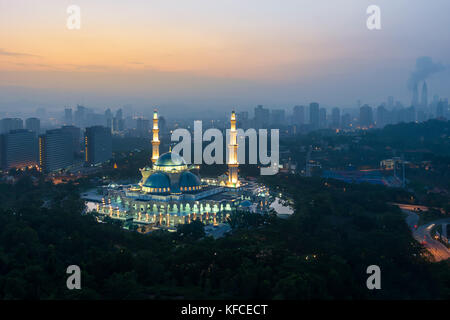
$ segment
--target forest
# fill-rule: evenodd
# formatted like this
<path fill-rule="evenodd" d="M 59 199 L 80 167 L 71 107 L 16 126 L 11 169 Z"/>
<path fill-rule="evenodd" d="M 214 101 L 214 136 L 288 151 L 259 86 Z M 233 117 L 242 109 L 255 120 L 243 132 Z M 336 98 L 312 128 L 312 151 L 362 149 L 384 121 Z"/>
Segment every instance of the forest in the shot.
<path fill-rule="evenodd" d="M 368 185 L 349 185 L 335 181 L 281 174 L 265 178 L 265 182 L 274 190 L 289 195 L 295 205 L 295 213 L 286 220 L 272 215 L 256 217 L 238 211 L 229 218 L 233 233 L 217 240 L 206 237 L 201 222 L 180 227 L 177 233 L 156 232 L 146 235 L 124 229 L 113 223 L 97 223 L 93 216 L 84 214 L 84 204 L 79 195 L 80 185 L 72 183 L 54 185 L 25 172 L 21 174 L 15 184 L 0 183 L 0 299 L 7 299 L 446 299 L 450 298 L 450 262 L 430 263 L 423 248 L 414 240 L 399 209 L 385 204 L 392 201 L 406 201 L 411 197 L 406 191 Z M 368 290 L 366 286 L 366 267 L 374 264 L 381 268 L 382 290 Z M 68 290 L 66 286 L 66 267 L 77 264 L 81 269 L 81 290 Z"/>

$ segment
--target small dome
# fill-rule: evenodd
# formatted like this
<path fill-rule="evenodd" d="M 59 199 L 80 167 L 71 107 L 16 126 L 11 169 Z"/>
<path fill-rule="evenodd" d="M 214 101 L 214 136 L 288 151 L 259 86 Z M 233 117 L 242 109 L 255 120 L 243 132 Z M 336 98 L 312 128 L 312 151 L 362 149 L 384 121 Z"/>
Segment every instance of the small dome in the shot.
<path fill-rule="evenodd" d="M 245 200 L 241 202 L 240 206 L 245 207 L 251 207 L 252 205 L 252 204 L 249 200 Z"/>
<path fill-rule="evenodd" d="M 146 183 L 145 181 L 144 187 L 151 188 L 170 188 L 171 182 L 170 184 L 170 179 L 167 174 L 160 172 L 155 172 L 147 178 Z"/>
<path fill-rule="evenodd" d="M 201 182 L 199 178 L 194 174 L 188 171 L 184 171 L 186 172 L 181 173 L 179 181 L 179 186 L 185 188 L 201 186 Z"/>
<path fill-rule="evenodd" d="M 161 167 L 171 167 L 186 166 L 186 162 L 185 161 L 182 157 L 177 154 L 170 152 L 168 152 L 161 155 L 156 162 L 155 165 Z"/>

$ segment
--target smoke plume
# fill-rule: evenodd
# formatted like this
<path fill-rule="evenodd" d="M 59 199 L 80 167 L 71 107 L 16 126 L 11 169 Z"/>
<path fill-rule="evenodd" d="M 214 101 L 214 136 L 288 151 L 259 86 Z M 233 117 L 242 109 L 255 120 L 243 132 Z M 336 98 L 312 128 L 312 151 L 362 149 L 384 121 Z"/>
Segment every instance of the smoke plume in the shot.
<path fill-rule="evenodd" d="M 419 57 L 416 61 L 416 65 L 415 69 L 412 73 L 408 81 L 408 87 L 411 91 L 413 89 L 414 85 L 421 81 L 425 80 L 430 76 L 435 73 L 445 70 L 445 66 L 442 64 L 433 62 L 431 57 L 425 56 Z"/>

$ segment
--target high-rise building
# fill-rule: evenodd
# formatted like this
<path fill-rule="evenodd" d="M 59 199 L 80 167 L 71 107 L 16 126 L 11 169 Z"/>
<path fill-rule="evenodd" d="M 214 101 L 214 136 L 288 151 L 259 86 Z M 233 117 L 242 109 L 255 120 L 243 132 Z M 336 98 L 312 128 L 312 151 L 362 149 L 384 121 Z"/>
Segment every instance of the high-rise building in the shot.
<path fill-rule="evenodd" d="M 360 109 L 360 116 L 359 118 L 360 126 L 364 128 L 368 128 L 373 125 L 373 114 L 372 109 L 369 105 L 365 104 Z"/>
<path fill-rule="evenodd" d="M 124 131 L 125 127 L 125 122 L 123 118 L 123 113 L 122 109 L 118 109 L 115 116 L 113 119 L 113 126 L 112 128 L 113 132 L 119 132 Z"/>
<path fill-rule="evenodd" d="M 445 116 L 445 102 L 442 100 L 441 100 L 437 103 L 436 112 L 436 118 L 444 118 Z"/>
<path fill-rule="evenodd" d="M 62 131 L 67 132 L 71 135 L 72 139 L 72 145 L 73 151 L 75 154 L 79 154 L 81 151 L 81 129 L 77 127 L 73 126 L 63 126 L 61 129 Z"/>
<path fill-rule="evenodd" d="M 303 106 L 298 106 L 298 105 L 294 107 L 293 114 L 293 124 L 302 125 L 305 123 L 305 107 Z"/>
<path fill-rule="evenodd" d="M 65 169 L 73 164 L 74 158 L 73 141 L 73 137 L 70 131 L 62 129 L 55 129 L 51 130 L 47 130 L 44 135 L 39 136 L 39 165 L 44 172 L 51 172 Z"/>
<path fill-rule="evenodd" d="M 327 126 L 327 110 L 324 108 L 320 108 L 319 111 L 319 128 L 326 128 Z"/>
<path fill-rule="evenodd" d="M 341 118 L 340 113 L 340 109 L 336 107 L 332 109 L 331 119 L 332 127 L 336 129 L 340 128 L 340 122 Z"/>
<path fill-rule="evenodd" d="M 11 130 L 7 133 L 0 135 L 0 159 L 2 169 L 20 168 L 38 164 L 37 163 L 37 151 L 36 134 L 31 131 L 23 129 L 16 130 Z"/>
<path fill-rule="evenodd" d="M 255 116 L 255 125 L 256 129 L 265 128 L 267 128 L 269 126 L 270 114 L 269 109 L 265 109 L 262 105 L 258 105 L 254 110 Z"/>
<path fill-rule="evenodd" d="M 81 128 L 85 127 L 85 122 L 87 110 L 88 109 L 83 106 L 79 105 L 77 105 L 77 109 L 74 113 L 74 121 L 75 125 Z"/>
<path fill-rule="evenodd" d="M 345 129 L 348 129 L 352 124 L 351 119 L 351 115 L 348 113 L 346 113 L 342 115 L 341 120 L 341 127 Z"/>
<path fill-rule="evenodd" d="M 86 128 L 85 137 L 85 159 L 88 164 L 95 165 L 108 161 L 112 158 L 112 138 L 110 129 L 102 126 L 95 126 Z"/>
<path fill-rule="evenodd" d="M 416 82 L 413 87 L 413 93 L 412 102 L 412 106 L 413 106 L 417 107 L 419 103 L 419 101 L 418 86 L 417 82 Z"/>
<path fill-rule="evenodd" d="M 389 96 L 388 99 L 388 101 L 387 105 L 389 109 L 392 109 L 394 106 L 394 98 L 393 96 Z"/>
<path fill-rule="evenodd" d="M 113 125 L 113 116 L 112 111 L 108 108 L 105 112 L 104 114 L 105 122 L 106 127 L 110 128 L 112 131 Z"/>
<path fill-rule="evenodd" d="M 319 104 L 314 102 L 312 103 L 310 103 L 309 112 L 309 117 L 310 125 L 312 129 L 318 129 L 319 127 Z"/>
<path fill-rule="evenodd" d="M 280 126 L 285 125 L 285 110 L 281 109 L 275 109 L 271 110 L 271 125 L 274 126 Z"/>
<path fill-rule="evenodd" d="M 250 128 L 249 115 L 248 111 L 242 111 L 237 114 L 238 122 L 237 124 L 239 128 L 246 129 Z"/>
<path fill-rule="evenodd" d="M 70 108 L 65 108 L 64 113 L 64 121 L 66 125 L 71 125 L 73 122 L 72 109 Z"/>
<path fill-rule="evenodd" d="M 378 128 L 382 128 L 388 124 L 388 111 L 383 105 L 379 105 L 377 109 L 376 121 L 376 125 Z"/>
<path fill-rule="evenodd" d="M 150 121 L 147 119 L 143 118 L 139 118 L 136 120 L 137 126 L 137 131 L 139 135 L 140 136 L 145 137 L 149 135 L 150 129 Z"/>
<path fill-rule="evenodd" d="M 28 118 L 25 123 L 26 125 L 26 129 L 35 132 L 38 136 L 40 132 L 40 119 L 36 118 L 32 117 L 34 118 Z"/>
<path fill-rule="evenodd" d="M 19 118 L 5 118 L 0 121 L 0 125 L 1 133 L 7 133 L 12 130 L 18 130 L 23 129 L 23 120 Z"/>
<path fill-rule="evenodd" d="M 428 91 L 426 82 L 424 81 L 422 89 L 421 103 L 421 107 L 423 108 L 427 108 L 428 104 Z"/>

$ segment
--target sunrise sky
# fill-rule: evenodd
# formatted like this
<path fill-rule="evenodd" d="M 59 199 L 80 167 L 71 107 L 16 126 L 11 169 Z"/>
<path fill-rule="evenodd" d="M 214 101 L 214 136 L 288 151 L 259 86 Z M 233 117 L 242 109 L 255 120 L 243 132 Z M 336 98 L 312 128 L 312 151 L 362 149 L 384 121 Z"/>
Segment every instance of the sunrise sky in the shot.
<path fill-rule="evenodd" d="M 231 104 L 250 108 L 259 103 L 284 107 L 316 100 L 326 105 L 353 106 L 358 98 L 369 103 L 379 103 L 389 95 L 407 101 L 409 94 L 406 83 L 418 57 L 427 56 L 446 65 L 450 64 L 450 2 L 446 0 L 421 1 L 417 0 L 372 0 L 312 1 L 239 0 L 208 1 L 198 0 L 159 1 L 63 0 L 0 0 L 0 107 L 9 103 L 22 107 L 84 103 L 98 106 L 129 103 L 144 107 L 148 104 L 189 105 L 218 107 Z M 429 79 L 431 92 L 449 96 L 449 68 Z M 369 31 L 366 27 L 366 9 L 372 3 L 381 7 L 382 31 Z M 67 30 L 67 7 L 73 3 L 81 7 L 81 30 Z"/>

